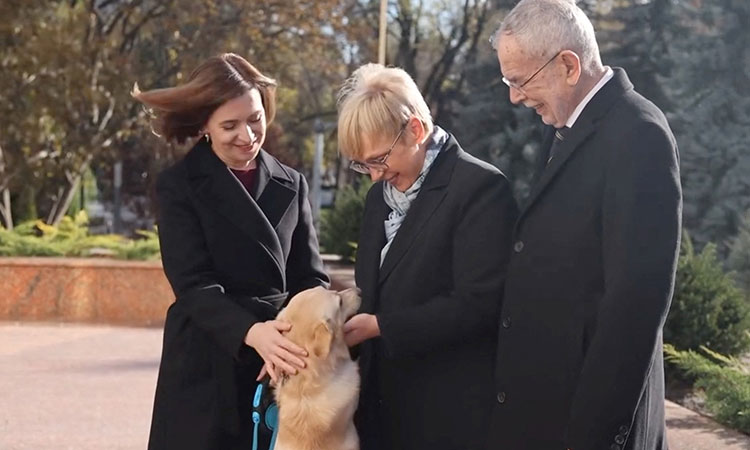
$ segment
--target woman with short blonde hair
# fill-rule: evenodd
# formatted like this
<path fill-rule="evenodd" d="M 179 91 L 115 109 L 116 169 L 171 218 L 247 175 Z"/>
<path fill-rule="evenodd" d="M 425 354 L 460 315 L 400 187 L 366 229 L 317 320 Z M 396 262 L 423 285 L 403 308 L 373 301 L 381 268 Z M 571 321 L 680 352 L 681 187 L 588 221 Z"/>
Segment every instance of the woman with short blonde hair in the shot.
<path fill-rule="evenodd" d="M 367 196 L 357 253 L 355 273 L 357 285 L 362 291 L 362 308 L 345 326 L 347 343 L 359 347 L 362 388 L 356 420 L 363 449 L 460 450 L 481 448 L 485 437 L 493 395 L 493 362 L 499 310 L 514 221 L 518 212 L 507 179 L 498 169 L 463 152 L 454 136 L 433 123 L 429 110 L 413 79 L 402 70 L 369 63 L 353 72 L 339 94 L 339 147 L 350 158 L 352 170 L 369 175 L 375 182 Z"/>
<path fill-rule="evenodd" d="M 387 68 L 378 64 L 366 64 L 358 69 L 347 81 L 339 93 L 339 115 L 338 138 L 339 148 L 342 153 L 351 159 L 357 159 L 362 148 L 361 136 L 380 134 L 390 135 L 395 138 L 405 122 L 411 117 L 418 118 L 428 135 L 433 131 L 433 123 L 430 111 L 415 82 L 405 71 L 399 68 Z"/>

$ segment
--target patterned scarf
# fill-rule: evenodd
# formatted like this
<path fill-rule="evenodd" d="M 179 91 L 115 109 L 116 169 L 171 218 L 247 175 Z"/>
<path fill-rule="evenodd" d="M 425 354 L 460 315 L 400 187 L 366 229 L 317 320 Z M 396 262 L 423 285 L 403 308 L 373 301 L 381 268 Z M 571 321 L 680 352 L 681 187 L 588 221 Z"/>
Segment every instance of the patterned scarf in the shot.
<path fill-rule="evenodd" d="M 385 181 L 383 190 L 385 203 L 390 207 L 391 211 L 384 223 L 386 239 L 387 241 L 381 251 L 380 265 L 382 266 L 383 262 L 398 231 L 406 216 L 411 205 L 418 195 L 421 187 L 432 165 L 449 137 L 448 133 L 438 126 L 435 126 L 432 134 L 426 148 L 426 152 L 424 162 L 420 173 L 414 183 L 405 192 L 401 192 L 389 183 Z"/>

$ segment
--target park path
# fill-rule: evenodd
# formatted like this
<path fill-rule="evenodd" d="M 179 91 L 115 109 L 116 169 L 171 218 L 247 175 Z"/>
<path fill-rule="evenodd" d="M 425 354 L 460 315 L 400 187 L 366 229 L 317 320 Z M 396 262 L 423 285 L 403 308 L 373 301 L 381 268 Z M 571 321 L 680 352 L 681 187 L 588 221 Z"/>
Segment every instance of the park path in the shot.
<path fill-rule="evenodd" d="M 162 330 L 155 328 L 132 328 L 71 324 L 16 323 L 0 322 L 0 450 L 144 450 L 146 446 L 161 345 Z M 712 421 L 667 401 L 668 436 L 671 450 L 750 450 L 750 437 L 723 428 Z"/>

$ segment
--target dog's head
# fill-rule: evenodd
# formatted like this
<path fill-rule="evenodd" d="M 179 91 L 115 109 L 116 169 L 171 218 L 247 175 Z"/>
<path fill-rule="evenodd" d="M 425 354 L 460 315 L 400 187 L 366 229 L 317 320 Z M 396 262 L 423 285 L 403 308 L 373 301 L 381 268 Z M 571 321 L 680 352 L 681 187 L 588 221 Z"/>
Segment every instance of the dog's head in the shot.
<path fill-rule="evenodd" d="M 293 297 L 277 318 L 292 323 L 292 328 L 287 334 L 288 338 L 308 351 L 310 356 L 323 359 L 327 358 L 335 343 L 343 344 L 343 325 L 347 319 L 355 314 L 360 306 L 359 289 L 353 288 L 338 292 L 325 289 L 321 287 L 316 287 L 301 292 Z"/>

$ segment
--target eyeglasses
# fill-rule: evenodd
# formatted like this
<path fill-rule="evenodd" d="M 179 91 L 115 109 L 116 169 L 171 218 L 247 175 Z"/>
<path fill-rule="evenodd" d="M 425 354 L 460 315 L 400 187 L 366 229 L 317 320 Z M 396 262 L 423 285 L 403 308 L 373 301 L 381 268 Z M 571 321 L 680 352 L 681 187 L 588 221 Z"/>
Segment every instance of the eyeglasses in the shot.
<path fill-rule="evenodd" d="M 520 84 L 510 81 L 506 77 L 502 77 L 502 81 L 510 88 L 515 89 L 523 93 L 524 93 L 523 88 L 525 86 L 530 82 L 546 67 L 559 56 L 562 51 L 559 51 L 543 65 L 530 76 L 527 80 Z"/>
<path fill-rule="evenodd" d="M 383 155 L 365 162 L 361 162 L 352 160 L 349 165 L 350 169 L 363 174 L 369 174 L 371 170 L 383 171 L 389 168 L 387 160 L 408 124 L 408 120 L 401 128 L 395 139 L 388 149 L 386 153 Z"/>

